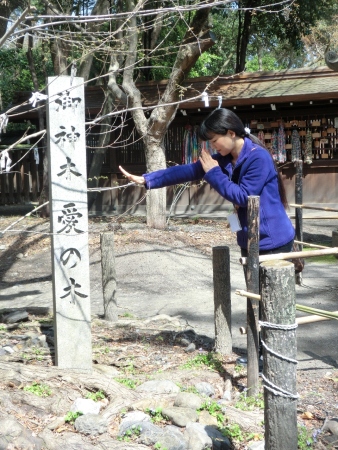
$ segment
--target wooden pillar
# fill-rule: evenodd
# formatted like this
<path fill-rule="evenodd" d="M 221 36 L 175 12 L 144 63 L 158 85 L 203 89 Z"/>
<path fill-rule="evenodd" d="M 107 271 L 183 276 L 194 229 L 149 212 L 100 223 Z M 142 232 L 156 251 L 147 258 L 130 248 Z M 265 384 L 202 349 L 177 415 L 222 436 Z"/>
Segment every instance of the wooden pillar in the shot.
<path fill-rule="evenodd" d="M 6 172 L 3 171 L 0 175 L 1 181 L 1 203 L 2 205 L 6 204 Z"/>
<path fill-rule="evenodd" d="M 29 159 L 28 155 L 26 155 L 23 161 L 23 175 L 24 195 L 24 202 L 28 203 L 30 200 L 30 166 Z"/>
<path fill-rule="evenodd" d="M 16 173 L 16 188 L 17 194 L 16 199 L 18 204 L 21 204 L 22 202 L 22 196 L 21 198 L 22 188 L 21 169 L 21 162 L 19 162 L 15 167 L 17 172 Z M 21 157 L 21 150 L 16 150 L 17 158 L 16 162 L 17 161 L 19 161 Z"/>
<path fill-rule="evenodd" d="M 298 159 L 295 163 L 296 170 L 295 187 L 295 203 L 299 205 L 303 205 L 303 161 Z M 295 219 L 296 237 L 298 241 L 303 241 L 303 208 L 296 208 L 295 215 Z M 300 248 L 300 252 L 302 250 L 302 246 L 303 245 L 299 244 Z"/>
<path fill-rule="evenodd" d="M 228 356 L 232 351 L 231 317 L 231 295 L 230 272 L 230 251 L 228 246 L 218 246 L 213 248 L 213 272 L 214 294 L 214 309 L 215 331 L 215 351 Z"/>
<path fill-rule="evenodd" d="M 104 320 L 117 321 L 118 319 L 116 292 L 117 288 L 116 277 L 116 271 L 114 247 L 114 232 L 106 232 L 100 234 L 101 254 L 102 280 L 104 307 Z"/>
<path fill-rule="evenodd" d="M 33 152 L 30 152 L 30 169 L 31 173 L 32 191 L 32 201 L 35 202 L 38 200 L 38 173 L 37 166 L 34 154 L 34 150 Z"/>
<path fill-rule="evenodd" d="M 265 409 L 264 413 L 265 431 L 265 450 L 297 450 L 297 405 L 296 382 L 296 359 L 297 355 L 296 332 L 296 321 L 295 316 L 296 312 L 295 293 L 294 267 L 291 262 L 279 260 L 272 260 L 261 263 L 260 276 L 262 307 L 262 314 L 261 331 L 263 350 L 263 358 L 264 368 L 262 378 L 264 389 L 264 399 Z"/>
<path fill-rule="evenodd" d="M 249 196 L 248 201 L 248 252 L 246 274 L 247 290 L 252 293 L 259 294 L 259 214 L 260 200 L 259 196 Z M 249 298 L 247 300 L 247 350 L 248 354 L 247 377 L 247 387 L 249 390 L 249 395 L 253 396 L 257 394 L 259 390 L 259 329 L 258 325 L 259 315 L 259 301 Z"/>

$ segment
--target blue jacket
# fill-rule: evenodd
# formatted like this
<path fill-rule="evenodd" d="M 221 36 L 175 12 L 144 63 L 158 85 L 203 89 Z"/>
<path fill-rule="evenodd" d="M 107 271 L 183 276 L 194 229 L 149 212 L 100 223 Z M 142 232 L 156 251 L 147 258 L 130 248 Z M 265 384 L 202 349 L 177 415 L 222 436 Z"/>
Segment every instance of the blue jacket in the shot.
<path fill-rule="evenodd" d="M 234 168 L 231 163 L 232 155 L 223 156 L 218 154 L 212 156 L 220 164 L 205 173 L 199 160 L 192 164 L 176 166 L 142 175 L 146 181 L 146 188 L 151 189 L 183 183 L 189 181 L 195 181 L 203 178 L 223 197 L 238 207 L 238 216 L 243 230 L 237 232 L 237 241 L 240 247 L 246 249 L 248 237 L 247 212 L 248 196 L 260 196 L 260 250 L 271 250 L 282 246 L 294 239 L 295 231 L 281 201 L 278 188 L 278 176 L 272 158 L 267 150 L 252 142 L 249 138 L 245 138 L 244 144 Z"/>

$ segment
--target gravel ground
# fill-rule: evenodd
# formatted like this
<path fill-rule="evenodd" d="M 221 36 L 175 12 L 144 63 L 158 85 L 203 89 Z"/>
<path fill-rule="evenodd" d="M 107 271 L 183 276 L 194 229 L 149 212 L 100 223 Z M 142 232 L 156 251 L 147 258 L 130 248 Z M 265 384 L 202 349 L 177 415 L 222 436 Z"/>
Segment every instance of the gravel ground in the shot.
<path fill-rule="evenodd" d="M 213 246 L 226 245 L 230 247 L 232 264 L 238 261 L 239 254 L 234 236 L 224 221 L 201 218 L 189 218 L 172 220 L 169 230 L 162 232 L 146 228 L 143 218 L 128 217 L 117 228 L 112 218 L 91 218 L 89 239 L 91 259 L 91 292 L 94 316 L 102 314 L 102 305 L 99 236 L 101 232 L 115 227 L 115 250 L 117 265 L 120 315 L 135 315 L 143 318 L 163 313 L 181 318 L 199 334 L 212 337 L 212 283 L 211 258 Z M 31 216 L 13 227 L 14 233 L 6 233 L 0 241 L 1 266 L 0 270 L 1 282 L 0 309 L 24 306 L 37 310 L 51 311 L 51 283 L 49 221 Z M 299 330 L 299 351 L 298 390 L 300 397 L 298 405 L 298 420 L 311 431 L 321 429 L 326 417 L 337 417 L 338 399 L 338 377 L 336 333 L 331 321 L 306 326 Z M 303 277 L 303 285 L 297 288 L 297 296 L 317 308 L 337 310 L 337 283 L 335 276 L 336 267 L 334 261 L 327 265 L 328 270 L 318 263 L 307 261 Z M 332 229 L 337 229 L 338 220 L 304 220 L 304 241 L 331 246 Z M 237 332 L 244 315 L 235 306 L 233 323 L 234 329 L 234 352 L 239 355 L 245 352 L 246 338 Z M 317 448 L 335 448 L 332 436 L 323 434 Z M 0 231 L 4 229 L 16 220 L 17 216 L 1 216 L 0 221 Z M 244 288 L 244 279 L 240 280 L 242 268 L 238 268 L 238 288 Z M 161 264 L 162 255 L 170 256 L 170 264 Z M 196 318 L 196 305 L 186 298 L 195 298 L 200 312 Z M 180 265 L 180 259 L 185 257 L 190 270 Z M 180 308 L 177 308 L 178 295 L 180 295 Z M 159 299 L 156 303 L 151 303 L 155 297 Z M 242 381 L 245 385 L 245 376 Z"/>

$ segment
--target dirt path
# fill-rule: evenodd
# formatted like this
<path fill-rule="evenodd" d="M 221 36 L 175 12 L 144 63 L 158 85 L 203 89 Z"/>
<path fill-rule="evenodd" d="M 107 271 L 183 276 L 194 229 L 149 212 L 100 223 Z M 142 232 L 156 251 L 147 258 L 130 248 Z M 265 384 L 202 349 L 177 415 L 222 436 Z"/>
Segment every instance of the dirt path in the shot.
<path fill-rule="evenodd" d="M 232 310 L 233 346 L 235 354 L 245 354 L 247 336 L 239 334 L 239 327 L 245 325 L 246 302 L 234 294 L 235 289 L 245 289 L 242 268 L 238 262 L 239 254 L 234 235 L 229 230 L 225 222 L 203 219 L 198 221 L 190 219 L 173 221 L 168 231 L 148 230 L 142 220 L 129 218 L 115 232 L 115 248 L 120 316 L 132 316 L 145 319 L 161 313 L 178 319 L 185 329 L 194 329 L 197 341 L 210 342 L 211 349 L 214 333 L 213 306 L 212 266 L 211 255 L 213 246 L 226 245 L 230 247 L 231 258 Z M 11 309 L 25 308 L 36 313 L 47 313 L 52 311 L 52 300 L 49 225 L 48 221 L 31 217 L 15 228 L 21 232 L 7 235 L 0 240 L 1 267 L 0 296 L 0 311 Z M 336 321 L 327 321 L 298 327 L 298 389 L 301 396 L 299 403 L 300 419 L 308 420 L 308 427 L 320 427 L 326 415 L 335 416 L 337 407 L 338 349 L 336 342 Z M 338 290 L 337 265 L 334 261 L 328 265 L 307 261 L 303 277 L 303 285 L 297 287 L 297 302 L 322 309 L 337 310 L 337 294 Z M 90 219 L 90 265 L 92 312 L 94 317 L 102 314 L 101 274 L 99 236 L 101 232 L 112 228 L 112 219 Z M 332 230 L 337 228 L 337 221 L 323 221 L 319 224 L 311 222 L 304 222 L 304 241 L 331 245 Z M 0 227 L 3 231 L 16 217 L 0 217 Z M 301 415 L 309 411 L 311 419 L 302 419 Z"/>

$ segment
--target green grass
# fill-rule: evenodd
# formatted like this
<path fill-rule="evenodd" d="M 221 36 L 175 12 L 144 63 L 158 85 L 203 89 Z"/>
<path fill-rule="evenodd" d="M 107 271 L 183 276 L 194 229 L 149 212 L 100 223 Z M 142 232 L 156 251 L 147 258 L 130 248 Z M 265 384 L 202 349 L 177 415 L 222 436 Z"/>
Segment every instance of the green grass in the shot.
<path fill-rule="evenodd" d="M 324 264 L 338 264 L 338 259 L 336 259 L 334 255 L 321 255 L 323 256 L 318 256 L 310 257 L 305 259 L 305 263 L 306 265 L 306 261 L 315 263 Z M 320 250 L 313 247 L 307 247 L 305 244 L 303 247 L 303 251 L 305 252 L 307 251 L 318 250 Z M 320 245 L 324 246 L 329 247 L 328 242 L 323 242 L 325 243 L 316 243 L 316 245 Z"/>
<path fill-rule="evenodd" d="M 222 364 L 222 362 L 218 359 L 216 355 L 210 352 L 209 353 L 205 353 L 199 354 L 195 357 L 189 360 L 184 364 L 180 368 L 187 369 L 206 367 L 212 370 L 218 371 L 219 372 L 223 372 L 224 370 Z"/>
<path fill-rule="evenodd" d="M 50 388 L 46 385 L 35 382 L 32 385 L 24 387 L 24 391 L 26 391 L 30 392 L 35 395 L 42 397 L 47 397 L 51 395 L 52 393 Z"/>

